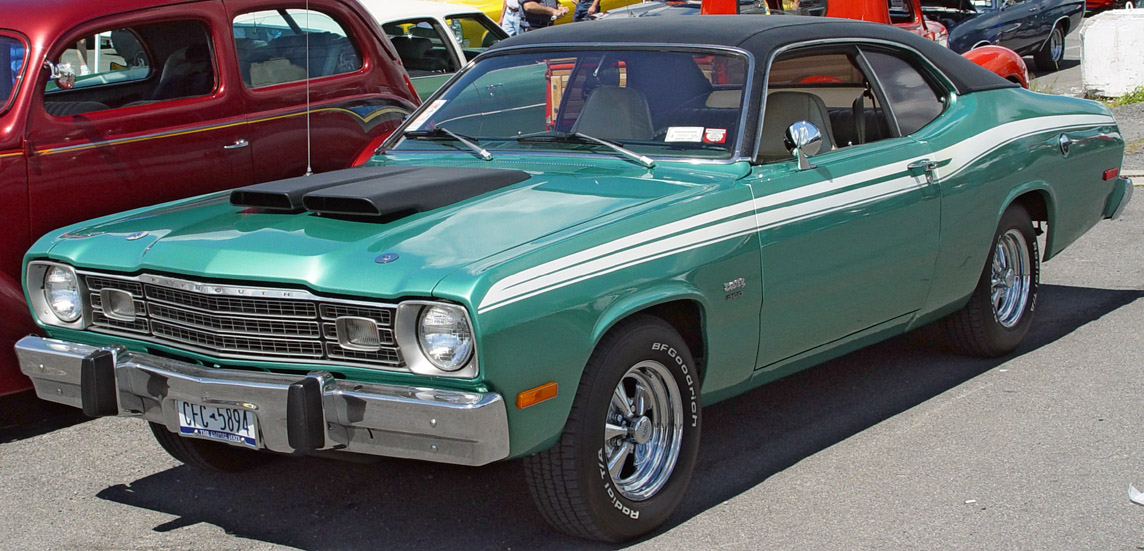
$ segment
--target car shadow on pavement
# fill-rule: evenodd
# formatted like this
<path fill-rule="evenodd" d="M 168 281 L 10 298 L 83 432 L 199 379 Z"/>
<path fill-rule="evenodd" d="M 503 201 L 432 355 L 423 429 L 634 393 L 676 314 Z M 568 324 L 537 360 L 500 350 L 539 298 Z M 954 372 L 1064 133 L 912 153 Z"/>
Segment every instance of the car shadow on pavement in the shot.
<path fill-rule="evenodd" d="M 152 528 L 163 533 L 198 523 L 214 524 L 234 536 L 306 549 L 365 549 L 510 548 L 583 549 L 591 544 L 550 530 L 533 507 L 518 460 L 475 468 L 386 459 L 364 465 L 311 457 L 275 462 L 264 468 L 241 474 L 209 474 L 184 466 L 157 473 L 124 485 L 110 486 L 97 494 L 102 499 L 173 515 L 178 518 Z M 699 462 L 685 500 L 659 534 L 741 494 L 787 468 L 882 421 L 914 407 L 1004 363 L 1005 359 L 972 359 L 936 350 L 927 331 L 921 331 L 881 343 L 794 375 L 706 409 Z M 1035 323 L 1018 356 L 1054 342 L 1084 325 L 1144 297 L 1144 291 L 1099 289 L 1043 285 Z"/>
<path fill-rule="evenodd" d="M 1037 69 L 1031 57 L 1026 57 L 1024 60 L 1027 66 L 1030 79 L 1044 79 L 1042 78 L 1052 79 L 1053 75 L 1061 71 L 1080 66 L 1081 62 L 1079 59 L 1064 59 L 1060 61 L 1058 70 L 1052 71 L 1048 71 Z M 1030 87 L 1037 91 L 1045 91 L 1042 86 L 1036 86 L 1031 83 Z M 1062 93 L 1059 91 L 1056 93 Z"/>
<path fill-rule="evenodd" d="M 39 399 L 33 391 L 25 391 L 0 398 L 0 444 L 13 442 L 52 432 L 59 429 L 94 419 L 84 415 L 80 409 Z"/>

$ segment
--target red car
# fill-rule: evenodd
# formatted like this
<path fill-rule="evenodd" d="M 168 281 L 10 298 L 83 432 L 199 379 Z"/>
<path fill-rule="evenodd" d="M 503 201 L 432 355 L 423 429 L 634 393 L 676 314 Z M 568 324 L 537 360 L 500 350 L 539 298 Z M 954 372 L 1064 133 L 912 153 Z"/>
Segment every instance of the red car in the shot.
<path fill-rule="evenodd" d="M 945 25 L 924 16 L 920 0 L 855 0 L 839 1 L 813 0 L 768 0 L 768 4 L 776 11 L 806 15 L 820 15 L 890 24 L 929 39 L 948 47 L 948 31 Z M 1014 51 L 1000 46 L 985 46 L 967 52 L 962 56 L 1007 79 L 1028 89 L 1028 69 L 1021 56 Z"/>
<path fill-rule="evenodd" d="M 1140 3 L 1135 0 L 1086 0 L 1086 12 L 1095 12 L 1110 9 L 1133 9 Z"/>
<path fill-rule="evenodd" d="M 223 189 L 304 174 L 310 158 L 313 172 L 349 167 L 373 143 L 388 135 L 419 102 L 394 50 L 371 16 L 353 0 L 308 0 L 267 0 L 102 0 L 6 0 L 0 25 L 0 202 L 3 206 L 0 249 L 0 396 L 30 387 L 30 382 L 19 373 L 12 347 L 15 340 L 35 330 L 20 285 L 21 257 L 35 239 L 48 230 L 104 214 Z"/>

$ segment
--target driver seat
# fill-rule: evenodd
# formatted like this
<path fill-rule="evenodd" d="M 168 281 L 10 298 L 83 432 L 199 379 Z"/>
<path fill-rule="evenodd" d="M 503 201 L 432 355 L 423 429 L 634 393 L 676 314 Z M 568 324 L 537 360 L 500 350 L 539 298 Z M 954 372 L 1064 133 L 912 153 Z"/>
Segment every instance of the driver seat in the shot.
<path fill-rule="evenodd" d="M 767 94 L 759 152 L 762 162 L 774 162 L 794 159 L 785 144 L 787 127 L 798 121 L 806 121 L 816 126 L 820 130 L 822 146 L 819 153 L 830 151 L 835 148 L 828 110 L 820 97 L 812 93 L 793 91 L 779 91 Z"/>

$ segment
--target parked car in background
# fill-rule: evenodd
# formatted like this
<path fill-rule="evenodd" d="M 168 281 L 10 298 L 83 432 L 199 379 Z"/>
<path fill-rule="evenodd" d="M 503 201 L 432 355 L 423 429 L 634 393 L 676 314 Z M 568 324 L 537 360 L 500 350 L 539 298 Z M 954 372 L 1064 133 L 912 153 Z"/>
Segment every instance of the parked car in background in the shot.
<path fill-rule="evenodd" d="M 464 5 L 412 0 L 360 0 L 381 26 L 396 50 L 417 91 L 422 98 L 427 98 L 471 59 L 492 45 L 508 36 L 494 21 L 477 9 Z"/>
<path fill-rule="evenodd" d="M 1088 13 L 1093 13 L 1110 9 L 1135 9 L 1140 3 L 1135 0 L 1086 0 L 1086 9 Z"/>
<path fill-rule="evenodd" d="M 0 39 L 0 202 L 3 206 L 0 251 L 0 395 L 28 388 L 31 383 L 19 373 L 11 344 L 34 329 L 19 287 L 21 258 L 28 245 L 49 229 L 102 214 L 305 173 L 308 155 L 315 173 L 349 166 L 368 145 L 383 138 L 420 102 L 378 26 L 355 1 L 310 0 L 308 13 L 299 3 L 282 0 L 119 0 L 111 2 L 12 0 L 4 3 Z"/>
<path fill-rule="evenodd" d="M 503 0 L 431 0 L 434 1 L 447 2 L 471 6 L 483 12 L 491 19 L 499 23 L 503 4 Z M 640 2 L 640 0 L 600 0 L 600 11 L 604 12 L 632 4 Z M 556 20 L 555 24 L 563 24 L 572 22 L 575 5 L 575 0 L 557 0 L 569 9 L 568 14 Z"/>
<path fill-rule="evenodd" d="M 1026 56 L 1033 56 L 1037 68 L 1046 71 L 1056 71 L 1064 57 L 1065 37 L 1081 25 L 1085 9 L 1084 0 L 922 0 L 922 9 L 927 16 L 944 24 L 949 32 L 949 47 L 956 52 L 963 53 L 977 47 L 990 44 L 1004 46 Z"/>
<path fill-rule="evenodd" d="M 831 18 L 707 16 L 611 19 L 523 34 L 493 46 L 401 126 L 366 167 L 272 182 L 69 225 L 40 239 L 25 256 L 26 296 L 47 338 L 28 336 L 17 345 L 23 371 L 35 379 L 38 396 L 103 415 L 140 417 L 173 458 L 204 469 L 248 469 L 276 453 L 368 454 L 472 465 L 521 457 L 529 491 L 547 522 L 576 536 L 615 541 L 640 537 L 661 525 L 685 496 L 701 440 L 703 406 L 922 325 L 937 322 L 955 351 L 995 357 L 1017 350 L 1035 319 L 1041 267 L 1103 219 L 1118 217 L 1131 197 L 1133 182 L 1119 175 L 1125 144 L 1109 109 L 1098 102 L 1028 92 L 934 43 L 891 27 Z"/>
<path fill-rule="evenodd" d="M 769 7 L 764 0 L 725 0 L 716 4 L 708 0 L 645 0 L 645 1 L 602 13 L 596 18 L 615 17 L 625 17 L 690 15 L 730 13 L 766 15 L 770 13 Z"/>

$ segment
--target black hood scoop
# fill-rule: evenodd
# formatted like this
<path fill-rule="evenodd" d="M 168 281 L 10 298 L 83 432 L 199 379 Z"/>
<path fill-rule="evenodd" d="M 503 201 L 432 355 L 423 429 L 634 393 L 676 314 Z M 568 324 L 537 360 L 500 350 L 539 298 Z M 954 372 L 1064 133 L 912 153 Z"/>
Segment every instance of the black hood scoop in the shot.
<path fill-rule="evenodd" d="M 397 215 L 405 215 L 431 210 L 452 204 L 526 180 L 530 175 L 518 170 L 454 167 L 362 167 L 276 181 L 236 189 L 231 192 L 230 201 L 236 206 L 283 212 L 299 212 L 303 209 L 326 215 L 393 219 Z"/>

